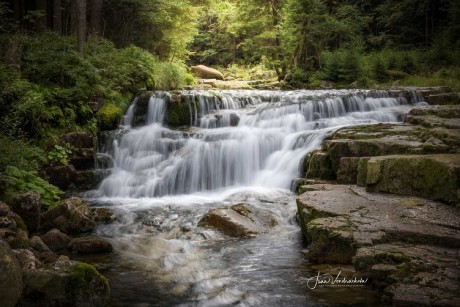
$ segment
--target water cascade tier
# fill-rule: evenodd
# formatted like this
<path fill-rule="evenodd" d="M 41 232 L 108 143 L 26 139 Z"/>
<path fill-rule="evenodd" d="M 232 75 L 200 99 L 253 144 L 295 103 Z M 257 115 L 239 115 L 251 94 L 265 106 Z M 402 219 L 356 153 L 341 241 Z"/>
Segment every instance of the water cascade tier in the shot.
<path fill-rule="evenodd" d="M 114 160 L 110 176 L 104 179 L 98 190 L 93 192 L 93 197 L 117 197 L 136 198 L 188 194 L 198 192 L 213 191 L 242 186 L 259 186 L 271 188 L 289 188 L 291 180 L 298 175 L 300 161 L 310 151 L 319 147 L 326 136 L 340 127 L 361 124 L 402 121 L 405 113 L 420 100 L 415 94 L 409 97 L 397 92 L 336 90 L 332 91 L 186 91 L 178 93 L 162 92 L 146 92 L 136 98 L 125 115 L 122 129 L 109 138 L 103 149 Z"/>

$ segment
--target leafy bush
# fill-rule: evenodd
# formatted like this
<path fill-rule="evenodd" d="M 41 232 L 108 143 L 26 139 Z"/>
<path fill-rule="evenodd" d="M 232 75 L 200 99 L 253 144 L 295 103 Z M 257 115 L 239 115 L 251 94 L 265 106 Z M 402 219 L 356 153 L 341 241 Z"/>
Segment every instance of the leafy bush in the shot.
<path fill-rule="evenodd" d="M 112 104 L 106 104 L 97 112 L 96 116 L 98 123 L 99 128 L 102 130 L 108 130 L 115 129 L 117 126 L 123 114 L 122 110 L 116 106 Z"/>
<path fill-rule="evenodd" d="M 72 153 L 73 152 L 69 149 L 56 144 L 51 151 L 48 152 L 48 156 L 47 157 L 49 162 L 54 163 L 59 163 L 65 165 L 67 165 L 69 161 L 68 160 L 68 155 Z"/>
<path fill-rule="evenodd" d="M 47 208 L 52 206 L 59 200 L 63 193 L 60 189 L 55 186 L 50 184 L 42 178 L 38 177 L 36 172 L 22 170 L 12 166 L 7 166 L 4 174 L 1 178 L 5 186 L 5 198 L 8 199 L 17 194 L 21 194 L 30 191 L 36 191 L 40 196 L 41 205 Z"/>
<path fill-rule="evenodd" d="M 28 171 L 32 171 L 37 170 L 40 166 L 46 162 L 45 152 L 40 148 L 36 146 L 31 145 L 30 142 L 25 141 L 20 138 L 13 138 L 0 134 L 0 172 L 4 172 L 7 166 L 12 166 Z"/>

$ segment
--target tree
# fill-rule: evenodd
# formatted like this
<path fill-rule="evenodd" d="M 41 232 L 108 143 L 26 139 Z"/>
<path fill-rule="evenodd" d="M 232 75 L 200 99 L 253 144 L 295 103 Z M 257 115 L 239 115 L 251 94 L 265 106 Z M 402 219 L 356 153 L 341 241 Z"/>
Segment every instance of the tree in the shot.
<path fill-rule="evenodd" d="M 89 29 L 91 34 L 98 35 L 102 35 L 102 20 L 103 4 L 103 0 L 91 0 L 90 13 L 90 24 Z"/>
<path fill-rule="evenodd" d="M 62 33 L 62 1 L 60 0 L 54 0 L 53 3 L 53 29 L 58 33 Z"/>
<path fill-rule="evenodd" d="M 38 15 L 36 21 L 36 30 L 37 32 L 41 32 L 45 31 L 46 27 L 46 17 L 47 19 L 46 12 L 47 12 L 46 7 L 46 0 L 36 0 L 36 5 L 38 13 Z"/>
<path fill-rule="evenodd" d="M 86 37 L 86 0 L 73 0 L 74 3 L 75 1 L 76 9 L 76 21 L 77 43 L 77 51 L 81 54 L 83 53 L 84 41 L 85 43 Z"/>

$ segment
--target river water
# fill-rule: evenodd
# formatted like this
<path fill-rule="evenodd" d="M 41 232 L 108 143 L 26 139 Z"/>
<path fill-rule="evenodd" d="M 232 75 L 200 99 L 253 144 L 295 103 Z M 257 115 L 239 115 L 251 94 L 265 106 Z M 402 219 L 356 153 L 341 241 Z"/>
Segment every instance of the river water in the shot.
<path fill-rule="evenodd" d="M 402 121 L 405 113 L 422 100 L 415 94 L 409 99 L 396 92 L 347 90 L 303 91 L 185 91 L 181 93 L 182 103 L 188 104 L 189 120 L 185 128 L 173 129 L 167 128 L 168 104 L 177 103 L 169 92 L 156 92 L 149 98 L 144 125 L 134 127 L 137 99 L 130 107 L 119 130 L 112 132 L 101 147 L 101 156 L 105 158 L 108 175 L 97 189 L 84 194 L 94 207 L 108 207 L 116 213 L 118 221 L 97 228 L 97 234 L 110 239 L 115 251 L 109 258 L 96 259 L 103 274 L 109 278 L 112 290 L 112 305 L 117 306 L 310 306 L 378 304 L 380 296 L 368 286 L 343 288 L 335 287 L 310 289 L 308 281 L 318 273 L 333 269 L 354 276 L 350 267 L 325 267 L 311 265 L 303 257 L 304 242 L 295 218 L 295 196 L 290 190 L 292 180 L 299 175 L 299 166 L 307 153 L 320 147 L 323 140 L 339 128 L 352 125 Z M 224 235 L 213 229 L 198 227 L 199 220 L 210 208 L 222 208 L 244 203 L 256 210 L 269 212 L 279 223 L 269 231 L 254 238 L 237 239 Z"/>

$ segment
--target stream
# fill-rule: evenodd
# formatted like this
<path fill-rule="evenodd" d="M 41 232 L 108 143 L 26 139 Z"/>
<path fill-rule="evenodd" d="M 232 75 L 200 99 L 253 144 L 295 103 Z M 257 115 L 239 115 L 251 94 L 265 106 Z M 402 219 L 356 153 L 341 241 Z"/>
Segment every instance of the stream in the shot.
<path fill-rule="evenodd" d="M 345 126 L 386 122 L 401 122 L 405 114 L 416 104 L 423 103 L 421 98 L 414 93 L 408 98 L 398 92 L 355 90 L 291 91 L 251 91 L 247 90 L 199 91 L 181 92 L 181 103 L 188 104 L 189 123 L 180 129 L 170 129 L 167 124 L 169 103 L 177 103 L 169 92 L 154 92 L 149 98 L 144 124 L 133 126 L 139 113 L 137 97 L 130 106 L 120 129 L 111 132 L 100 146 L 100 166 L 108 174 L 97 188 L 84 194 L 93 207 L 109 208 L 118 217 L 115 222 L 99 226 L 95 234 L 105 237 L 113 244 L 114 254 L 86 257 L 86 261 L 94 263 L 110 281 L 113 306 L 296 306 L 379 305 L 380 295 L 369 286 L 353 287 L 319 287 L 312 290 L 310 281 L 319 273 L 334 269 L 353 276 L 353 269 L 347 266 L 333 267 L 309 264 L 304 258 L 305 244 L 295 218 L 296 211 L 295 194 L 290 190 L 293 179 L 300 176 L 300 167 L 305 156 L 310 152 L 321 147 L 322 142 L 336 130 Z M 214 229 L 197 226 L 200 220 L 211 208 L 225 208 L 237 204 L 246 204 L 259 211 L 269 213 L 278 223 L 268 231 L 253 238 L 232 238 Z"/>

